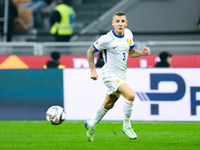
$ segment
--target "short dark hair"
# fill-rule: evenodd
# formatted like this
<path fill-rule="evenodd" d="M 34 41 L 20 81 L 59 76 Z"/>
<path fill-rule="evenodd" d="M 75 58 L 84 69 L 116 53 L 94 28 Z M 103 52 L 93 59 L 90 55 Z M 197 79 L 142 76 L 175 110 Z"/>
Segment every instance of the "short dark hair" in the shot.
<path fill-rule="evenodd" d="M 164 51 L 160 53 L 159 56 L 161 60 L 166 60 L 167 58 L 168 57 L 172 57 L 172 54 L 169 53 L 165 51 Z"/>
<path fill-rule="evenodd" d="M 51 57 L 52 59 L 57 60 L 60 58 L 60 53 L 55 51 L 51 53 Z"/>
<path fill-rule="evenodd" d="M 127 15 L 123 12 L 116 12 L 113 16 L 113 17 L 116 16 L 123 16 Z"/>

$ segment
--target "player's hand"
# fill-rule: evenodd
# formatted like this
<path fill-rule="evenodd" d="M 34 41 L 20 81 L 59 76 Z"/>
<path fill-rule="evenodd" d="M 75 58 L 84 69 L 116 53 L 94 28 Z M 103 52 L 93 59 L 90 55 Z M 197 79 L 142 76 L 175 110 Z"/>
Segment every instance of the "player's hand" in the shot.
<path fill-rule="evenodd" d="M 96 69 L 92 69 L 91 72 L 91 79 L 96 80 L 98 79 L 98 75 L 97 74 Z"/>
<path fill-rule="evenodd" d="M 142 52 L 144 56 L 150 55 L 150 51 L 149 47 L 144 47 Z"/>

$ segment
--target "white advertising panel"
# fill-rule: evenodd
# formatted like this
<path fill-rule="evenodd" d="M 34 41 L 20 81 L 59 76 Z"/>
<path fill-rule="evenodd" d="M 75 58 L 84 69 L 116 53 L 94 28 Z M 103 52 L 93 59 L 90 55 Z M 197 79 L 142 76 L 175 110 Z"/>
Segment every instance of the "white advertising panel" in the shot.
<path fill-rule="evenodd" d="M 135 91 L 136 97 L 134 103 L 132 115 L 130 120 L 163 121 L 200 121 L 200 68 L 158 68 L 148 68 L 144 69 L 140 68 L 128 68 L 126 81 L 129 86 Z M 85 120 L 90 119 L 95 112 L 98 106 L 103 103 L 106 93 L 106 86 L 102 83 L 101 76 L 101 69 L 97 69 L 98 74 L 99 76 L 98 80 L 94 81 L 90 78 L 90 69 L 64 69 L 64 104 L 67 117 L 66 116 L 67 120 Z M 121 96 L 112 109 L 104 116 L 103 120 L 122 120 L 123 116 L 122 107 L 124 98 Z"/>

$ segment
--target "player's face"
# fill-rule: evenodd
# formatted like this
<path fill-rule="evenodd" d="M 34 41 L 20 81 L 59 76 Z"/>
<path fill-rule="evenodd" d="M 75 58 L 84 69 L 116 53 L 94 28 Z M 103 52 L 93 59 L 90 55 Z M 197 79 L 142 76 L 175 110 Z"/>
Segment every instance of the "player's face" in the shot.
<path fill-rule="evenodd" d="M 124 16 L 119 16 L 115 15 L 113 18 L 112 25 L 114 28 L 115 35 L 116 34 L 120 36 L 122 36 L 124 33 L 125 27 L 126 29 L 127 23 L 126 16 L 122 15 Z"/>

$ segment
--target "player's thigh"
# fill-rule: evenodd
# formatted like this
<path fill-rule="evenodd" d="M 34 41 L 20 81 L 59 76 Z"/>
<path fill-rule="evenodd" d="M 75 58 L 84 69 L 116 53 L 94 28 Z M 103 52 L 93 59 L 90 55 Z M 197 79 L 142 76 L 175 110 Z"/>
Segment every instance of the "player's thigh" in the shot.
<path fill-rule="evenodd" d="M 115 103 L 118 99 L 118 97 L 114 95 L 111 94 L 111 95 L 106 94 L 106 97 L 103 103 L 104 108 L 109 109 L 113 108 Z"/>
<path fill-rule="evenodd" d="M 135 93 L 129 85 L 125 83 L 123 83 L 123 84 L 119 86 L 117 92 L 118 92 L 126 99 L 130 101 L 134 101 L 135 97 Z"/>

